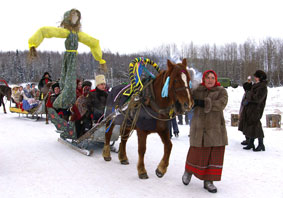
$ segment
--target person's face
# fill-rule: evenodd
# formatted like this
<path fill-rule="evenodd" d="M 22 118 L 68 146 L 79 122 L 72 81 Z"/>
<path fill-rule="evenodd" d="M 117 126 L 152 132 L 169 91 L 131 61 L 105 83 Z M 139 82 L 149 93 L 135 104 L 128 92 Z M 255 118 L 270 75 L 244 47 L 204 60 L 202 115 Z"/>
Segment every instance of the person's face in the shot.
<path fill-rule="evenodd" d="M 49 78 L 49 75 L 47 74 L 46 73 L 45 78 Z"/>
<path fill-rule="evenodd" d="M 210 73 L 206 75 L 204 79 L 205 83 L 204 81 L 206 87 L 209 88 L 215 87 L 214 86 L 216 82 L 215 77 L 213 73 Z"/>
<path fill-rule="evenodd" d="M 260 82 L 260 79 L 259 78 L 255 76 L 254 79 L 255 77 L 255 81 L 256 83 Z"/>
<path fill-rule="evenodd" d="M 32 85 L 33 90 L 35 87 L 35 85 Z"/>
<path fill-rule="evenodd" d="M 81 80 L 78 84 L 78 87 L 76 88 L 81 89 L 82 87 L 82 83 Z"/>
<path fill-rule="evenodd" d="M 55 87 L 54 90 L 54 92 L 56 95 L 60 93 L 60 88 L 59 87 Z"/>
<path fill-rule="evenodd" d="M 19 90 L 22 91 L 23 89 L 22 85 L 21 87 L 20 85 Z"/>
<path fill-rule="evenodd" d="M 79 18 L 78 13 L 75 11 L 71 13 L 71 22 L 74 26 L 76 24 Z"/>
<path fill-rule="evenodd" d="M 25 86 L 28 88 L 26 89 L 30 89 L 30 85 Z"/>
<path fill-rule="evenodd" d="M 100 83 L 102 84 L 97 85 L 97 88 L 101 90 L 105 90 L 106 86 L 106 84 L 104 83 Z"/>

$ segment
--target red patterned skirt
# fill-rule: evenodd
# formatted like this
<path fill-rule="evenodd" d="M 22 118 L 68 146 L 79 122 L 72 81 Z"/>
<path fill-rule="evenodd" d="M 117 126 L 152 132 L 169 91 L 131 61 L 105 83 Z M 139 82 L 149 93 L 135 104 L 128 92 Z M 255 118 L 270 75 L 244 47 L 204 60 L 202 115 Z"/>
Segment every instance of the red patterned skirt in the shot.
<path fill-rule="evenodd" d="M 189 149 L 187 156 L 186 164 L 185 168 L 187 172 L 194 174 L 195 176 L 201 180 L 212 181 L 220 181 L 221 179 L 223 164 L 224 158 L 225 146 L 213 147 L 195 147 L 191 146 Z"/>

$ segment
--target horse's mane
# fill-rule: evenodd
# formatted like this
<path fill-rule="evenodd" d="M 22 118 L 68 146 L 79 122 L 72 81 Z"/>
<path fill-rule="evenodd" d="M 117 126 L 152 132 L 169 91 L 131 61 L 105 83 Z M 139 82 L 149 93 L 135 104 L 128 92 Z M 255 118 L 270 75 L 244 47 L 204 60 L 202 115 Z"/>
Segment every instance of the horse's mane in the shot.
<path fill-rule="evenodd" d="M 169 76 L 168 71 L 169 70 L 161 70 L 156 77 L 156 79 L 162 78 L 160 79 L 162 79 L 161 82 L 164 83 L 165 82 L 167 77 Z"/>

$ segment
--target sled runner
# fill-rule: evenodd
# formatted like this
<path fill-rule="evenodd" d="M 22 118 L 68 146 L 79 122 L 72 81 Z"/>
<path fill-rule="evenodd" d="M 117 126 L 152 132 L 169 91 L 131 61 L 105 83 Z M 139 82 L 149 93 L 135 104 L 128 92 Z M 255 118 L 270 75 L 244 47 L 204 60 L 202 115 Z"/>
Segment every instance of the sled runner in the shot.
<path fill-rule="evenodd" d="M 71 148 L 81 153 L 82 154 L 87 155 L 85 156 L 90 156 L 93 152 L 93 150 L 84 149 L 83 146 L 81 149 L 79 145 L 78 147 L 78 144 L 74 142 L 72 142 L 68 140 L 60 138 L 58 138 L 58 142 L 62 143 L 62 144 L 66 145 Z"/>

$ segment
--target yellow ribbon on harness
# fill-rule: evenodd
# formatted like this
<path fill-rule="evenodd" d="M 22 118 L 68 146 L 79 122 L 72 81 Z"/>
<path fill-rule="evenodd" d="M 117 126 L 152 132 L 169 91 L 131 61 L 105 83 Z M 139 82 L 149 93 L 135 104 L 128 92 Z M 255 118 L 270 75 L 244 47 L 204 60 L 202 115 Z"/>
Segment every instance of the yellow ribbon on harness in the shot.
<path fill-rule="evenodd" d="M 174 108 L 171 108 L 169 112 L 169 116 L 171 120 L 172 119 L 174 114 Z"/>
<path fill-rule="evenodd" d="M 139 66 L 141 66 L 143 65 L 144 67 L 148 64 L 152 65 L 159 73 L 160 69 L 156 63 L 151 60 L 147 58 L 138 57 L 140 58 L 135 58 L 129 65 L 130 68 L 134 68 L 132 70 L 132 74 L 136 74 L 138 81 L 136 83 L 132 82 L 136 80 L 133 77 L 132 75 L 131 82 L 131 87 L 126 90 L 123 94 L 123 95 L 130 96 L 135 89 L 136 88 L 139 86 L 139 91 L 141 91 L 143 90 L 143 86 L 140 75 L 139 70 Z M 142 65 L 140 65 L 141 63 Z M 131 77 L 131 74 L 130 75 Z"/>

